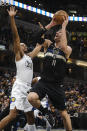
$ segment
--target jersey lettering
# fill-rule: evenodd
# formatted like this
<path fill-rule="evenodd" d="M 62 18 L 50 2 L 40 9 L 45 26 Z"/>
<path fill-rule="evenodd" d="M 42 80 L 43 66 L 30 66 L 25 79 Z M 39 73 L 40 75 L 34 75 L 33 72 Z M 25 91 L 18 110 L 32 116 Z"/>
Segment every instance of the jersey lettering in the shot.
<path fill-rule="evenodd" d="M 26 61 L 25 64 L 26 67 L 32 69 L 33 66 L 32 63 L 31 63 L 28 61 Z"/>
<path fill-rule="evenodd" d="M 53 55 L 52 67 L 53 66 L 57 65 L 56 64 L 56 55 Z"/>

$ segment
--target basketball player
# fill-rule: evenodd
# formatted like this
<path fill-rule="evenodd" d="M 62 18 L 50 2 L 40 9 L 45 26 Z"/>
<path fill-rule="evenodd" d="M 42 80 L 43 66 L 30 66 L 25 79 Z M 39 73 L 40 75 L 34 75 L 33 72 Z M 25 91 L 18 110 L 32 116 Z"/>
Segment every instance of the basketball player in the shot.
<path fill-rule="evenodd" d="M 0 121 L 0 131 L 11 121 L 16 118 L 17 115 L 19 110 L 23 110 L 25 112 L 27 119 L 28 127 L 28 131 L 36 131 L 35 125 L 34 122 L 34 115 L 32 111 L 32 105 L 28 102 L 27 97 L 27 92 L 30 90 L 31 86 L 32 79 L 33 75 L 33 65 L 32 60 L 38 53 L 42 47 L 44 45 L 39 45 L 35 47 L 35 48 L 32 52 L 28 53 L 27 52 L 27 47 L 24 43 L 20 43 L 20 39 L 18 33 L 14 18 L 17 12 L 14 7 L 10 7 L 10 11 L 8 10 L 7 10 L 10 17 L 11 22 L 11 26 L 13 35 L 14 46 L 15 60 L 17 71 L 16 77 L 16 81 L 14 83 L 12 90 L 11 96 L 10 111 L 9 115 Z M 40 36 L 45 32 L 46 29 L 49 29 L 53 26 L 57 24 L 52 22 L 45 27 L 47 28 L 43 30 L 37 34 L 39 42 L 42 42 L 39 44 L 43 44 L 41 43 L 45 41 L 42 41 L 40 40 Z"/>
<path fill-rule="evenodd" d="M 68 23 L 68 18 L 65 19 L 62 25 L 62 27 L 57 33 L 56 31 L 55 39 L 54 37 L 55 42 L 54 44 L 48 45 L 48 47 L 44 57 L 43 64 L 43 70 L 41 76 L 41 80 L 32 88 L 30 94 L 29 92 L 28 99 L 29 101 L 34 107 L 39 109 L 43 114 L 43 115 L 47 113 L 47 110 L 42 107 L 40 100 L 45 97 L 46 93 L 47 94 L 52 103 L 54 107 L 58 109 L 63 120 L 64 126 L 66 129 L 66 131 L 72 131 L 72 129 L 70 117 L 67 112 L 66 110 L 65 101 L 65 93 L 63 88 L 62 85 L 66 70 L 66 64 L 67 60 L 69 57 L 72 51 L 71 47 L 67 45 L 66 28 L 66 27 Z"/>

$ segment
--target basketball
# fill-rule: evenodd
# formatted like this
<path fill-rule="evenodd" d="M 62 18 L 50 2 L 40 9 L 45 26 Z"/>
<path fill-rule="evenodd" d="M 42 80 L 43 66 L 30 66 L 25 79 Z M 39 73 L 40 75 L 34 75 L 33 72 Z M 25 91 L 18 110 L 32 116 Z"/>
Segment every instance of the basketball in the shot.
<path fill-rule="evenodd" d="M 65 17 L 66 20 L 66 16 L 68 19 L 68 15 L 67 12 L 63 11 L 64 10 L 60 10 L 58 11 L 54 14 L 53 19 L 57 24 L 61 25 L 63 22 Z"/>

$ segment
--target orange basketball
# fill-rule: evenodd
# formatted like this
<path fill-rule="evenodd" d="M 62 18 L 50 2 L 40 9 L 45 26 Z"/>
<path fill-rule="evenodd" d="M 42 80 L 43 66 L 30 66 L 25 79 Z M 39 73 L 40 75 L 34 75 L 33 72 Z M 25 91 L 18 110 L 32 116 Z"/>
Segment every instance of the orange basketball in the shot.
<path fill-rule="evenodd" d="M 63 23 L 64 19 L 65 17 L 65 20 L 67 16 L 68 18 L 68 15 L 66 11 L 60 10 L 58 11 L 54 14 L 53 18 L 56 23 L 61 25 Z"/>

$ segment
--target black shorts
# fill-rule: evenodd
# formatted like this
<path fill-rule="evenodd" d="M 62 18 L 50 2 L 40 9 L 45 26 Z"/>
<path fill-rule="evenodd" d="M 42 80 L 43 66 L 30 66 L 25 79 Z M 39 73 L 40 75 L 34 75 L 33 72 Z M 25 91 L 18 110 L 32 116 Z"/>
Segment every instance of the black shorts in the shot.
<path fill-rule="evenodd" d="M 60 110 L 65 110 L 66 109 L 65 102 L 65 92 L 63 88 L 60 84 L 51 82 L 48 82 L 43 80 L 39 80 L 39 82 L 35 84 L 31 90 L 29 91 L 32 92 L 36 92 L 39 96 L 40 100 L 44 98 L 46 95 L 47 94 L 54 107 Z"/>

